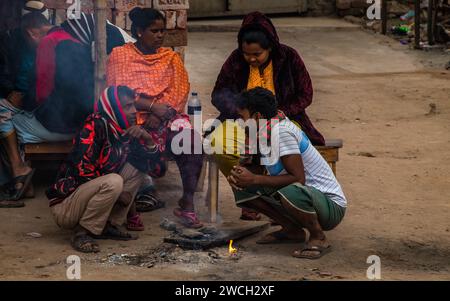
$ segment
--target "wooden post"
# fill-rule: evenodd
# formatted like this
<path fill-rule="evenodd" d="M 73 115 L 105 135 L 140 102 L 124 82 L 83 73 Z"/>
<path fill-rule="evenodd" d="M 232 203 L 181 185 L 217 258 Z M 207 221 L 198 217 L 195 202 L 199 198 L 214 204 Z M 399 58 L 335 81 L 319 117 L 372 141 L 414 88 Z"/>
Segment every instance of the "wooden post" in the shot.
<path fill-rule="evenodd" d="M 434 12 L 434 0 L 428 0 L 427 19 L 427 31 L 428 41 L 428 45 L 433 45 L 434 43 L 434 35 L 433 20 Z"/>
<path fill-rule="evenodd" d="M 212 223 L 217 223 L 218 205 L 219 181 L 219 170 L 217 164 L 212 156 L 208 160 L 209 167 L 208 186 L 208 194 L 207 198 L 209 199 L 209 221 Z"/>
<path fill-rule="evenodd" d="M 421 13 L 420 0 L 415 0 L 415 16 L 414 18 L 415 22 L 414 26 L 415 38 L 415 49 L 420 49 L 420 15 Z"/>
<path fill-rule="evenodd" d="M 382 34 L 385 35 L 386 35 L 387 31 L 387 0 L 382 0 L 381 16 L 382 20 Z"/>
<path fill-rule="evenodd" d="M 107 8 L 107 0 L 94 0 L 95 16 L 95 57 L 95 99 L 97 100 L 106 86 L 106 61 L 107 57 L 106 48 L 106 30 Z"/>
<path fill-rule="evenodd" d="M 433 0 L 433 8 L 432 23 L 433 41 L 434 45 L 436 42 L 436 38 L 438 30 L 437 25 L 438 15 L 439 5 L 439 1 L 437 0 Z"/>

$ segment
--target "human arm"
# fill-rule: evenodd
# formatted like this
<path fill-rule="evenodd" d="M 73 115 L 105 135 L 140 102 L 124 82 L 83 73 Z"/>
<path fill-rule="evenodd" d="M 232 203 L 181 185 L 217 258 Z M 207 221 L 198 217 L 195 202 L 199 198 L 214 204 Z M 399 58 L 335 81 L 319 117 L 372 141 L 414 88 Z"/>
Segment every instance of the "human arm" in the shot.
<path fill-rule="evenodd" d="M 137 125 L 133 126 L 132 126 L 125 130 L 125 132 L 121 135 L 124 136 L 128 136 L 129 138 L 138 140 L 141 144 L 149 149 L 154 149 L 155 145 L 151 136 L 142 126 Z"/>
<path fill-rule="evenodd" d="M 100 120 L 96 120 L 90 117 L 88 117 L 79 135 L 74 138 L 74 143 L 71 152 L 67 161 L 63 163 L 59 170 L 56 182 L 47 189 L 46 194 L 49 199 L 61 198 L 65 198 L 74 191 L 81 185 L 99 176 L 97 165 L 97 163 L 104 141 L 101 137 L 107 137 L 98 133 L 104 128 L 104 123 Z"/>
<path fill-rule="evenodd" d="M 237 114 L 237 110 L 236 106 L 235 101 L 239 93 L 239 85 L 236 81 L 236 75 L 233 67 L 236 63 L 237 59 L 237 53 L 235 50 L 225 62 L 222 67 L 217 79 L 211 96 L 211 100 L 212 104 L 216 107 L 219 112 L 226 117 L 235 117 Z"/>
<path fill-rule="evenodd" d="M 267 175 L 260 175 L 250 172 L 247 168 L 240 166 L 235 166 L 231 172 L 231 174 L 228 178 L 229 181 L 235 189 L 240 189 L 255 185 L 255 186 L 284 187 L 296 182 L 305 183 L 305 175 L 303 162 L 300 154 L 293 154 L 291 155 L 283 156 L 281 159 L 283 165 L 287 173 L 282 175 L 277 175 L 273 176 Z"/>
<path fill-rule="evenodd" d="M 294 116 L 304 112 L 307 107 L 312 104 L 313 94 L 313 88 L 311 79 L 306 67 L 302 59 L 298 53 L 293 49 L 291 49 L 289 63 L 291 66 L 292 73 L 292 77 L 294 81 L 295 90 L 295 94 L 296 98 L 288 101 L 284 104 L 280 104 L 280 109 L 288 116 Z"/>
<path fill-rule="evenodd" d="M 128 157 L 128 161 L 137 169 L 142 172 L 150 175 L 153 177 L 158 177 L 162 175 L 165 171 L 164 163 L 161 159 L 161 153 L 157 146 L 153 142 L 151 135 L 143 128 L 138 129 L 140 126 L 135 126 L 136 130 L 131 130 L 131 128 L 128 130 L 126 135 L 130 136 L 134 136 L 130 144 L 130 153 Z"/>

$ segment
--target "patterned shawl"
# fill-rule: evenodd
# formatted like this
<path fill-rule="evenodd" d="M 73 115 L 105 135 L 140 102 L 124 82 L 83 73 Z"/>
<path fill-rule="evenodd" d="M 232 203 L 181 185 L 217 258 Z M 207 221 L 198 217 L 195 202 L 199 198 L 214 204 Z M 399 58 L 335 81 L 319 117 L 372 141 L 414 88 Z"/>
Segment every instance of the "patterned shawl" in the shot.
<path fill-rule="evenodd" d="M 111 129 L 115 137 L 119 139 L 121 134 L 130 126 L 123 111 L 118 94 L 118 90 L 116 86 L 112 86 L 105 89 L 100 98 L 94 105 L 94 113 L 100 113 L 106 118 Z"/>
<path fill-rule="evenodd" d="M 129 43 L 121 47 L 114 48 L 108 60 L 107 69 L 107 84 L 116 86 L 123 85 L 127 86 L 139 93 L 144 94 L 156 100 L 157 103 L 168 104 L 179 113 L 184 111 L 190 87 L 188 76 L 181 59 L 177 53 L 168 48 L 159 48 L 156 54 L 144 55 L 133 43 Z"/>

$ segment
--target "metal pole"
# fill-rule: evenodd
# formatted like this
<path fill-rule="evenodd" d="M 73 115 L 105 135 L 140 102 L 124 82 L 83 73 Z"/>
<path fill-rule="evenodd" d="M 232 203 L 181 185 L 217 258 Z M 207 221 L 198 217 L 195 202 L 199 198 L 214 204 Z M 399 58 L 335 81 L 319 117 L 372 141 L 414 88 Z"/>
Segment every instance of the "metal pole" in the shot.
<path fill-rule="evenodd" d="M 106 48 L 106 30 L 107 8 L 107 0 L 95 0 L 94 2 L 95 14 L 94 12 L 96 25 L 95 28 L 95 96 L 97 100 L 106 86 L 106 61 L 107 57 Z"/>
<path fill-rule="evenodd" d="M 385 35 L 386 35 L 387 31 L 387 0 L 382 0 L 382 8 L 381 12 L 382 22 L 382 34 Z"/>
<path fill-rule="evenodd" d="M 415 19 L 414 17 L 415 22 L 414 26 L 415 38 L 415 47 L 416 49 L 420 49 L 420 15 L 421 11 L 420 4 L 420 0 L 415 0 Z"/>

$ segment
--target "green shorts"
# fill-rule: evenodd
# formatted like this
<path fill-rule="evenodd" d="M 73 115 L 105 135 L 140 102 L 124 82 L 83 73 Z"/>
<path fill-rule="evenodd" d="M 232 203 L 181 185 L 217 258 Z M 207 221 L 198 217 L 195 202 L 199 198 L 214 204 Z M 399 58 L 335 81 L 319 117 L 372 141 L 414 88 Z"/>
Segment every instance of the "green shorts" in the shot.
<path fill-rule="evenodd" d="M 270 204 L 273 208 L 281 213 L 297 224 L 299 224 L 289 210 L 282 206 L 281 199 L 283 199 L 300 211 L 311 214 L 317 214 L 319 222 L 323 230 L 327 231 L 336 227 L 342 220 L 345 214 L 346 208 L 340 206 L 331 200 L 327 195 L 312 187 L 304 186 L 299 183 L 295 183 L 277 190 L 275 188 L 256 186 L 249 187 L 241 191 L 233 190 L 235 198 L 236 204 L 241 207 L 247 207 L 245 202 L 260 198 Z"/>

